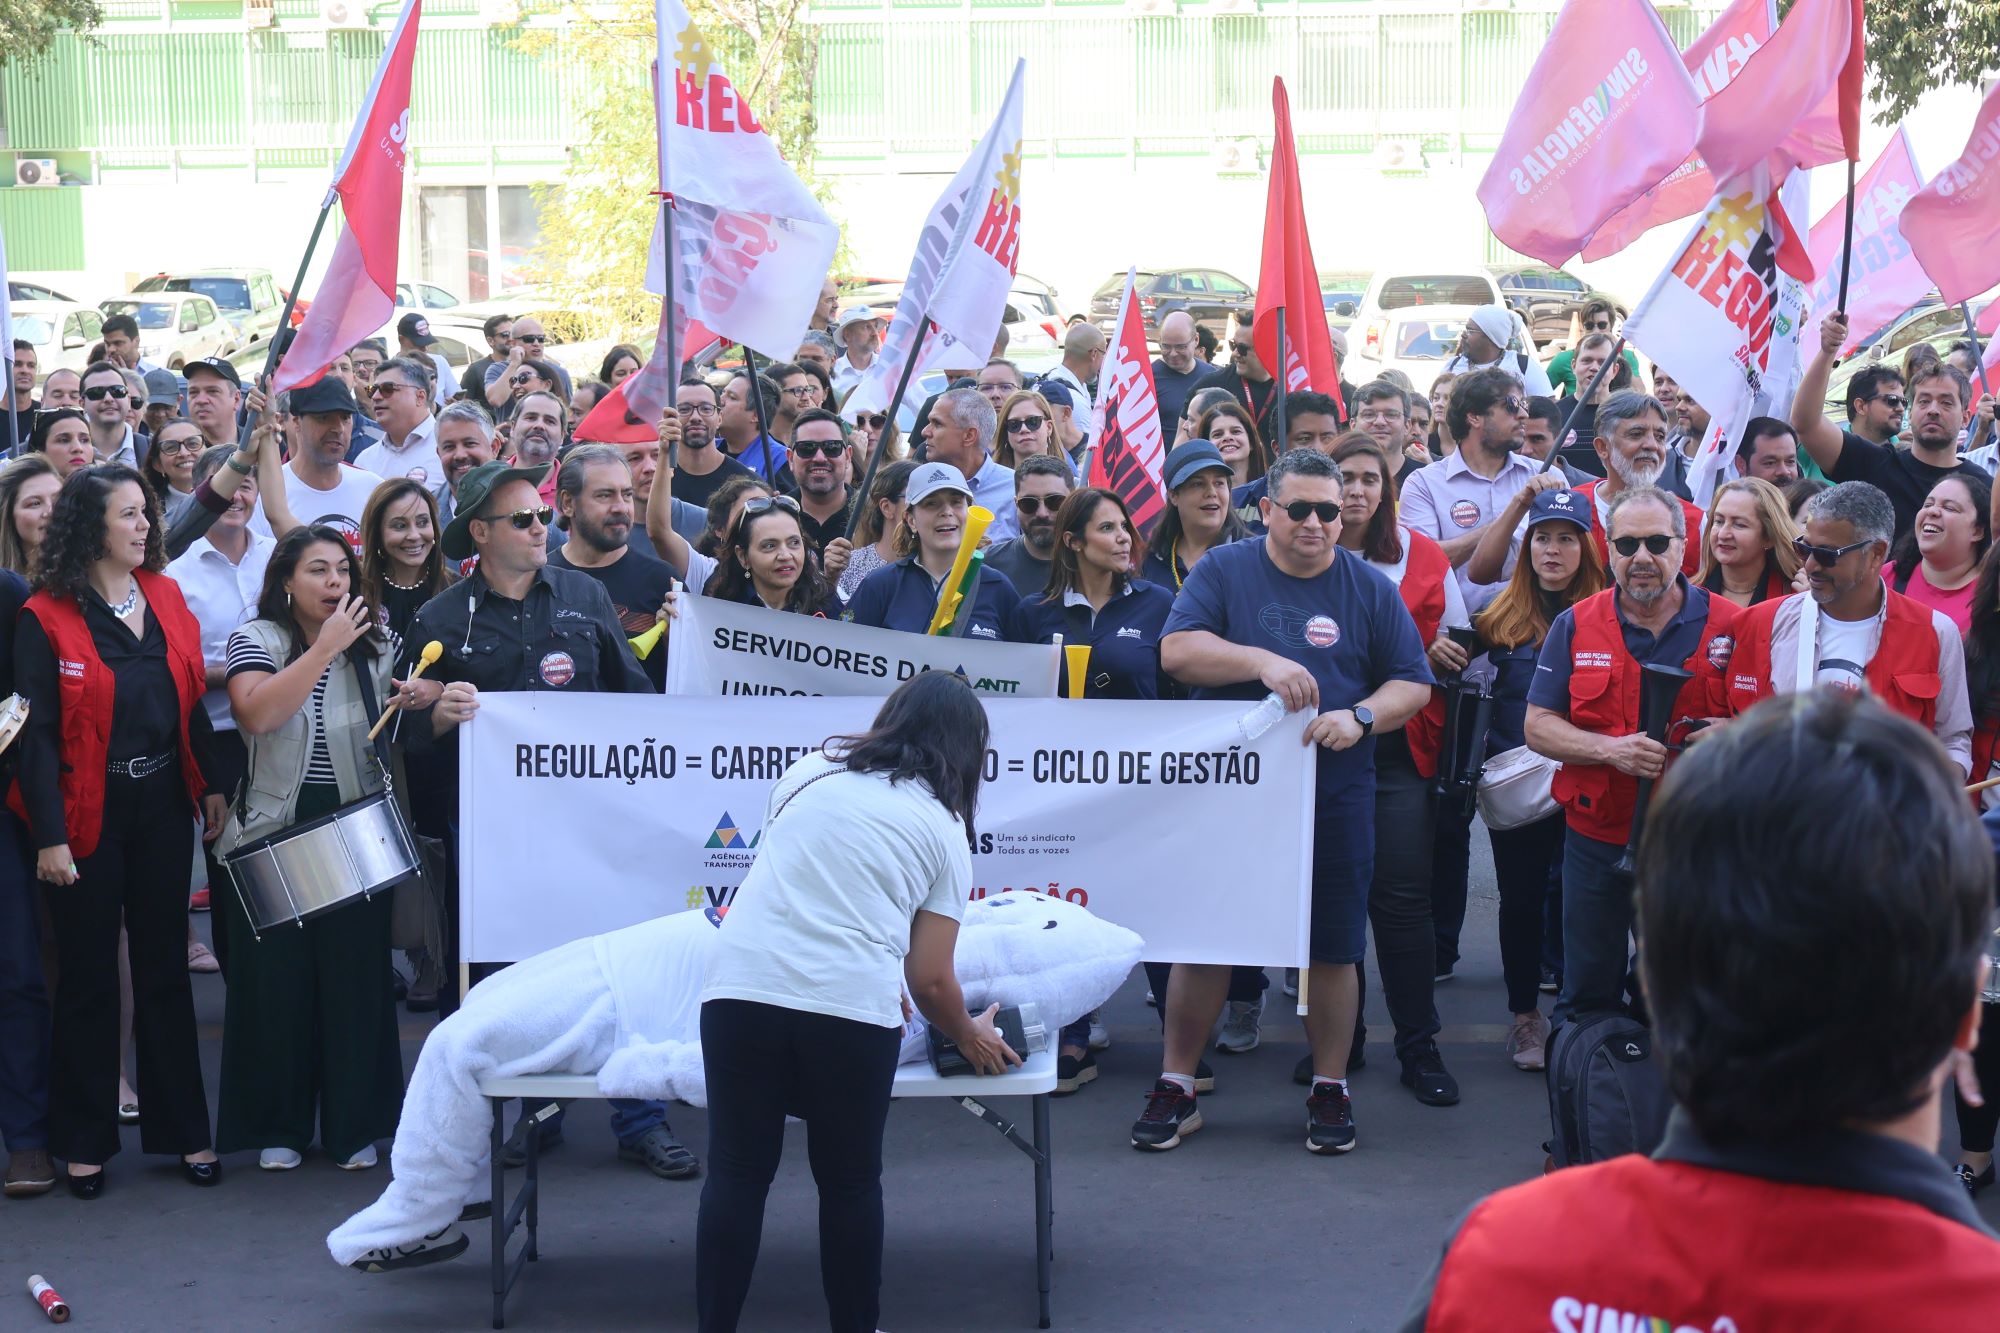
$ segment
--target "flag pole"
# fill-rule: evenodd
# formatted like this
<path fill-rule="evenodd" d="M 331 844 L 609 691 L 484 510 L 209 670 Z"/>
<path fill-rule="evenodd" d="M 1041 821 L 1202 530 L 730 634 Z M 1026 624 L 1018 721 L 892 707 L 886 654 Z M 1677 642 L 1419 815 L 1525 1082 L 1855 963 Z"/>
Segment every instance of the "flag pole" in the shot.
<path fill-rule="evenodd" d="M 1554 434 L 1550 452 L 1541 469 L 1544 473 L 1556 466 L 1564 440 L 1567 436 L 1584 404 L 1590 400 L 1621 357 L 1626 340 L 1622 332 L 1617 338 L 1609 356 L 1580 395 L 1574 401 L 1569 411 Z"/>
<path fill-rule="evenodd" d="M 1279 365 L 1273 373 L 1276 384 L 1273 422 L 1274 438 L 1270 445 L 1274 457 L 1283 455 L 1287 438 L 1287 385 L 1289 358 L 1286 338 L 1285 307 L 1281 305 L 1276 308 L 1276 353 Z"/>
<path fill-rule="evenodd" d="M 1971 344 L 1974 365 L 1982 395 L 1991 397 L 1992 391 L 1985 368 L 1984 360 L 1975 323 L 1969 307 L 1969 301 L 1961 301 L 1960 308 L 1965 324 L 1966 332 Z M 1968 448 L 1972 447 L 1970 438 L 1968 438 Z"/>
<path fill-rule="evenodd" d="M 10 334 L 6 352 L 9 436 L 9 441 L 6 452 L 10 457 L 22 444 L 19 430 L 18 391 L 14 384 L 15 361 Z"/>
<path fill-rule="evenodd" d="M 768 413 L 761 393 L 761 375 L 754 352 L 746 342 L 743 347 L 750 378 L 749 385 L 763 446 L 763 467 L 764 479 L 767 485 L 775 486 L 773 451 L 773 441 L 769 431 Z"/>
<path fill-rule="evenodd" d="M 1856 161 L 1850 156 L 1847 163 L 1847 192 L 1844 211 L 1844 231 L 1839 289 L 1836 310 L 1844 315 L 1846 310 L 1854 226 L 1856 179 Z"/>
<path fill-rule="evenodd" d="M 263 371 L 255 382 L 255 386 L 266 391 L 280 360 L 280 355 L 309 265 L 321 236 L 332 206 L 338 197 L 336 190 L 329 189 L 319 211 L 293 283 L 288 293 L 277 328 L 272 334 Z M 239 400 L 239 438 L 237 447 L 239 451 L 247 449 L 254 426 L 248 411 L 247 398 Z"/>
<path fill-rule="evenodd" d="M 930 321 L 927 316 L 918 320 L 915 335 L 885 414 L 885 423 L 877 438 L 858 490 L 859 502 L 850 506 L 843 536 L 851 540 L 862 508 L 867 505 L 873 482 L 886 450 L 886 436 L 895 426 L 896 418 L 921 354 Z"/>

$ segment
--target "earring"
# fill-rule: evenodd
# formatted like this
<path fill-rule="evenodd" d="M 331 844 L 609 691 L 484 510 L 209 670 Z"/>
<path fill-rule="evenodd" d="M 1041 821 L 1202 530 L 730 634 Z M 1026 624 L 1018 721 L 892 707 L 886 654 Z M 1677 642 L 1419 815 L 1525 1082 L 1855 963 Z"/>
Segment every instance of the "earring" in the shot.
<path fill-rule="evenodd" d="M 287 605 L 288 609 L 292 606 L 293 600 L 292 594 L 288 590 L 286 593 Z"/>

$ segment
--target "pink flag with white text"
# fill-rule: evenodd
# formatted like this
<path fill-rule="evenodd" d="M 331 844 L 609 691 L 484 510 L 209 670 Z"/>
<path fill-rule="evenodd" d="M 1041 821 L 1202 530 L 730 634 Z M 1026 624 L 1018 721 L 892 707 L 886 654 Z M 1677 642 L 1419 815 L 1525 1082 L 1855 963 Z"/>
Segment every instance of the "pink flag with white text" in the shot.
<path fill-rule="evenodd" d="M 1702 123 L 1700 96 L 1678 50 L 1649 0 L 1571 0 L 1563 9 L 1526 80 L 1493 159 L 1477 191 L 1492 233 L 1511 249 L 1554 265 L 1575 257 L 1598 228 L 1677 168 L 1694 148 Z"/>
<path fill-rule="evenodd" d="M 1903 232 L 1946 303 L 1962 302 L 2000 282 L 2000 84 L 1985 98 L 1961 156 L 1941 170 L 1909 203 L 1903 213 Z"/>
<path fill-rule="evenodd" d="M 1705 103 L 1699 150 L 1715 177 L 1725 181 L 1756 168 L 1775 152 L 1780 154 L 1779 167 L 1812 166 L 1843 157 L 1838 102 L 1829 105 L 1829 97 L 1838 95 L 1854 52 L 1854 0 L 1798 0 L 1772 37 L 1749 60 L 1742 73 Z M 1824 109 L 1834 111 L 1833 143 L 1793 141 L 1792 136 Z"/>
<path fill-rule="evenodd" d="M 1854 230 L 1846 311 L 1850 326 L 1849 344 L 1841 350 L 1844 356 L 1928 293 L 1933 282 L 1906 242 L 1900 228 L 1902 211 L 1923 184 L 1905 129 L 1899 127 L 1879 157 L 1858 180 L 1854 193 Z M 1837 201 L 1811 229 L 1808 247 L 1818 277 L 1811 292 L 1814 311 L 1835 310 L 1839 297 L 1841 258 L 1845 228 L 1845 200 Z"/>

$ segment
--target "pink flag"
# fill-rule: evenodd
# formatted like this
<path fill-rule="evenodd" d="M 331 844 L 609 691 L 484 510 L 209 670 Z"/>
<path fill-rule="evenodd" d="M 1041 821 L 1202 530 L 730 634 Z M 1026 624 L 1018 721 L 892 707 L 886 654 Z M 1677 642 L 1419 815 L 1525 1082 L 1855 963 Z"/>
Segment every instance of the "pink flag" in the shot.
<path fill-rule="evenodd" d="M 1985 99 L 1962 154 L 1933 178 L 1909 203 L 1903 213 L 1903 233 L 1946 303 L 1965 301 L 2000 281 L 2000 84 Z"/>
<path fill-rule="evenodd" d="M 1478 194 L 1493 233 L 1513 250 L 1558 265 L 1574 257 L 1602 224 L 1672 172 L 1694 148 L 1701 125 L 1700 97 L 1678 51 L 1649 0 L 1574 0 L 1563 9 L 1525 84 Z"/>
<path fill-rule="evenodd" d="M 1129 270 L 1118 317 L 1098 380 L 1094 414 L 1102 424 L 1092 441 L 1087 484 L 1113 490 L 1124 502 L 1142 538 L 1149 537 L 1167 507 L 1162 473 L 1165 450 L 1150 359 L 1141 314 L 1134 299 L 1134 272 Z"/>
<path fill-rule="evenodd" d="M 1715 192 L 1716 181 L 1698 152 L 1691 152 L 1668 176 L 1621 210 L 1595 232 L 1582 251 L 1584 259 L 1594 261 L 1620 252 L 1645 231 L 1700 211 Z M 1772 0 L 1736 0 L 1683 52 L 1683 59 L 1703 100 L 1712 97 L 1733 79 L 1759 47 L 1769 39 L 1776 23 Z"/>
<path fill-rule="evenodd" d="M 394 311 L 405 156 L 409 136 L 410 94 L 421 0 L 408 0 L 391 33 L 334 178 L 328 201 L 337 194 L 346 220 L 325 275 L 296 336 L 274 376 L 273 391 L 282 391 L 317 380 L 337 356 L 384 329 Z"/>
<path fill-rule="evenodd" d="M 1751 58 L 1743 72 L 1705 104 L 1699 149 L 1715 178 L 1725 180 L 1753 169 L 1773 153 L 1783 150 L 1778 166 L 1812 166 L 1844 156 L 1838 100 L 1829 106 L 1834 113 L 1832 145 L 1788 143 L 1789 136 L 1810 119 L 1840 87 L 1853 51 L 1853 0 L 1799 0 L 1775 33 Z"/>
<path fill-rule="evenodd" d="M 1850 325 L 1850 339 L 1843 356 L 1928 293 L 1933 283 L 1906 243 L 1900 229 L 1901 213 L 1923 183 L 1904 128 L 1900 126 L 1877 159 L 1859 179 L 1855 191 L 1854 233 L 1846 311 Z M 1841 256 L 1845 231 L 1845 202 L 1836 202 L 1812 228 L 1808 244 L 1813 266 L 1819 276 L 1812 292 L 1812 307 L 1819 311 L 1834 310 L 1839 298 Z"/>

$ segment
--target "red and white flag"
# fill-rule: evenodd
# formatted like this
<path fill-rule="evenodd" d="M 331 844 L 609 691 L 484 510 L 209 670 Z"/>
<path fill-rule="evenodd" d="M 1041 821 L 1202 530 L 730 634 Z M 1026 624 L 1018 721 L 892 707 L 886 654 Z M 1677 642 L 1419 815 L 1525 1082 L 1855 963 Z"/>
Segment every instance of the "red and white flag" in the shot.
<path fill-rule="evenodd" d="M 839 229 L 784 159 L 680 0 L 656 0 L 657 56 L 654 87 L 658 133 L 658 177 L 663 195 L 649 259 L 646 290 L 667 295 L 667 214 L 672 209 L 674 300 L 679 317 L 698 321 L 720 337 L 756 348 L 791 352 L 804 337 L 839 241 Z M 678 360 L 667 368 L 677 378 Z"/>
<path fill-rule="evenodd" d="M 2000 84 L 1985 98 L 1961 156 L 1938 173 L 1907 205 L 1902 218 L 1903 234 L 1947 303 L 1960 303 L 2000 282 Z"/>
<path fill-rule="evenodd" d="M 1136 269 L 1129 269 L 1116 323 L 1099 376 L 1093 414 L 1102 425 L 1092 438 L 1087 484 L 1112 490 L 1123 499 L 1142 538 L 1148 538 L 1167 507 L 1163 474 L 1165 446 L 1142 316 L 1134 295 Z"/>
<path fill-rule="evenodd" d="M 316 381 L 339 355 L 386 327 L 395 308 L 403 182 L 409 137 L 411 84 L 421 0 L 407 0 L 388 39 L 337 170 L 327 201 L 340 200 L 345 221 L 328 268 L 292 343 L 273 377 L 273 391 L 283 391 Z"/>
<path fill-rule="evenodd" d="M 1749 418 L 1759 415 L 1786 416 L 1800 375 L 1799 343 L 1811 273 L 1802 226 L 1792 223 L 1808 206 L 1804 173 L 1791 173 L 1780 189 L 1768 166 L 1760 163 L 1750 174 L 1727 181 L 1626 323 L 1626 336 L 1711 414 L 1711 424 L 1688 480 L 1696 502 L 1706 507 Z"/>
<path fill-rule="evenodd" d="M 1927 294 L 1933 282 L 1904 240 L 1900 229 L 1901 213 L 1923 183 L 1904 127 L 1899 127 L 1879 157 L 1857 181 L 1854 193 L 1854 228 L 1846 311 L 1850 325 L 1850 339 L 1843 356 Z M 1845 201 L 1836 203 L 1812 228 L 1807 248 L 1819 276 L 1811 292 L 1812 309 L 1820 312 L 1835 310 L 1839 299 L 1841 258 L 1845 239 Z"/>
<path fill-rule="evenodd" d="M 923 225 L 907 277 L 876 358 L 848 398 L 846 407 L 886 409 L 921 329 L 925 336 L 916 368 L 983 366 L 989 357 L 1003 319 L 1007 295 L 1019 265 L 1025 61 L 1018 61 L 995 121 L 933 205 Z"/>
<path fill-rule="evenodd" d="M 1725 181 L 1746 173 L 1776 154 L 1775 170 L 1817 166 L 1859 151 L 1857 144 L 1846 142 L 1849 123 L 1858 142 L 1860 75 L 1862 35 L 1857 23 L 1861 0 L 1798 0 L 1770 40 L 1750 57 L 1743 71 L 1705 103 L 1699 151 L 1716 178 Z M 1830 99 L 1834 99 L 1836 140 L 1814 133 L 1799 133 L 1823 116 Z"/>
<path fill-rule="evenodd" d="M 1259 359 L 1273 375 L 1282 375 L 1288 393 L 1315 390 L 1341 401 L 1338 371 L 1306 224 L 1305 209 L 1287 96 L 1282 78 L 1274 78 L 1272 93 L 1275 129 L 1259 279 L 1253 323 L 1253 340 Z M 1285 346 L 1281 357 L 1278 342 L 1278 312 L 1285 311 Z"/>
<path fill-rule="evenodd" d="M 1581 250 L 1584 260 L 1595 261 L 1620 252 L 1647 230 L 1691 215 L 1702 209 L 1715 192 L 1715 179 L 1698 151 L 1692 151 L 1664 178 L 1598 228 Z M 1757 49 L 1768 41 L 1777 24 L 1774 0 L 1735 0 L 1682 54 L 1682 60 L 1704 102 L 1729 84 Z"/>
<path fill-rule="evenodd" d="M 1680 53 L 1649 0 L 1569 0 L 1525 82 L 1494 157 L 1477 191 L 1492 232 L 1510 248 L 1556 266 L 1574 258 L 1599 227 L 1678 168 L 1693 150 L 1702 124 L 1701 98 Z"/>

